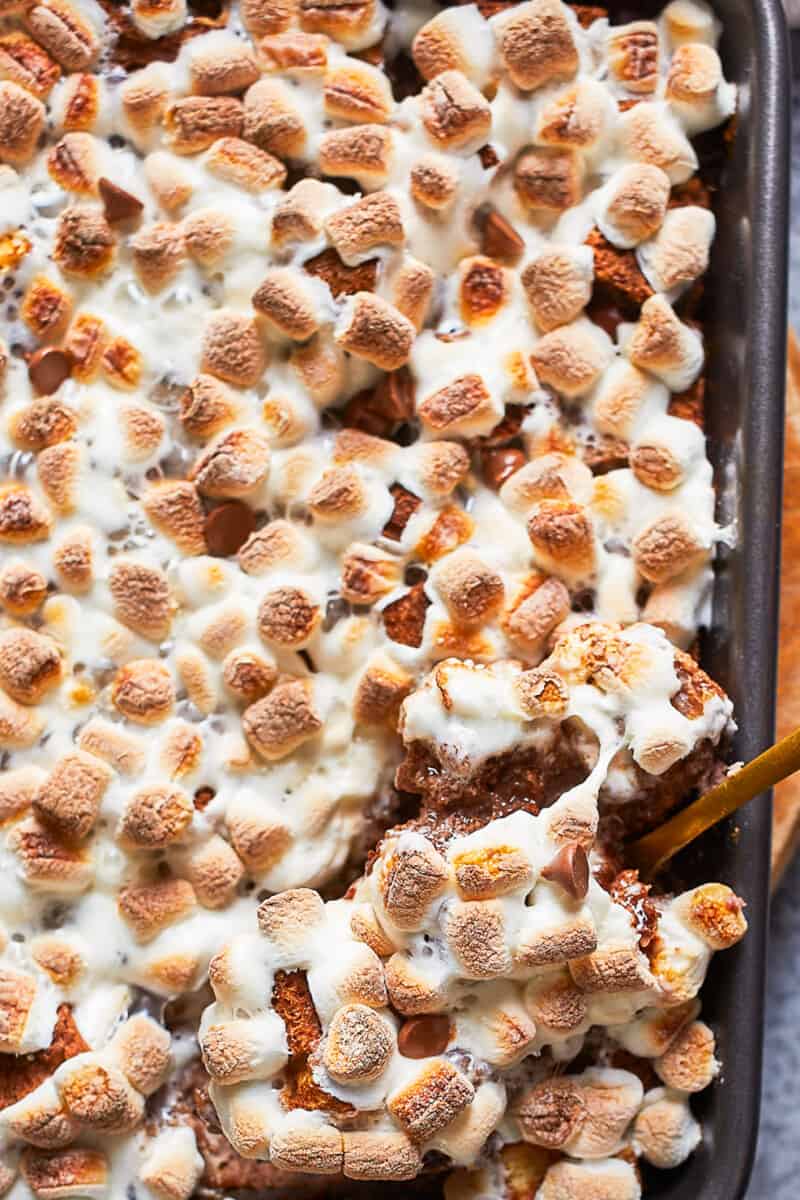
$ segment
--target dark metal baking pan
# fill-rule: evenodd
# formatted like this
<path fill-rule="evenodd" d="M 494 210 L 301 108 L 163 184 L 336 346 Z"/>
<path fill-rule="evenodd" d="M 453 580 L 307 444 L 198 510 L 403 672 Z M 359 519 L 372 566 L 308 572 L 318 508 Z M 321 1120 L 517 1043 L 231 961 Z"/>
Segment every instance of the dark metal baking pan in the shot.
<path fill-rule="evenodd" d="M 785 367 L 789 141 L 791 82 L 785 21 L 779 0 L 714 0 L 713 7 L 724 25 L 720 49 L 726 73 L 739 87 L 738 125 L 730 155 L 722 171 L 715 209 L 718 225 L 709 274 L 705 334 L 710 366 L 706 406 L 710 455 L 715 468 L 719 523 L 734 525 L 736 544 L 719 555 L 711 629 L 704 645 L 703 663 L 732 696 L 739 728 L 732 755 L 746 761 L 773 740 L 779 570 Z M 647 1179 L 646 1196 L 667 1200 L 739 1200 L 745 1193 L 756 1143 L 760 1093 L 769 893 L 771 797 L 763 795 L 726 826 L 711 832 L 676 865 L 688 884 L 721 878 L 746 899 L 749 933 L 735 950 L 715 957 L 703 994 L 703 1014 L 716 1031 L 722 1071 L 716 1083 L 698 1098 L 695 1109 L 703 1124 L 704 1142 L 686 1165 L 672 1173 L 654 1172 Z"/>

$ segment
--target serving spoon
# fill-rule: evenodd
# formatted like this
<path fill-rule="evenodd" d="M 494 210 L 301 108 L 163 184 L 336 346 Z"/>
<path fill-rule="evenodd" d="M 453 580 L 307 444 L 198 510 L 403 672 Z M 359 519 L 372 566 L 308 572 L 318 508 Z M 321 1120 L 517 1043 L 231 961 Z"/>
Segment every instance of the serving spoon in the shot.
<path fill-rule="evenodd" d="M 626 862 L 638 869 L 642 878 L 650 879 L 680 850 L 712 826 L 737 810 L 761 793 L 800 769 L 800 727 L 780 740 L 750 762 L 730 774 L 662 825 L 626 847 Z"/>

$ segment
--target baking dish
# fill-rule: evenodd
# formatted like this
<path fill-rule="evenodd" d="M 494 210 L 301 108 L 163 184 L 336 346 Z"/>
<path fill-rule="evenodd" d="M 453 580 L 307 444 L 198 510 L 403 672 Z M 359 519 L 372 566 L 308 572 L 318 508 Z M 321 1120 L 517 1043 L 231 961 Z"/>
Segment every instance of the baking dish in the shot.
<path fill-rule="evenodd" d="M 726 689 L 734 701 L 738 730 L 731 749 L 732 759 L 748 760 L 773 740 L 779 568 L 786 312 L 790 67 L 785 22 L 779 0 L 714 0 L 712 7 L 724 26 L 720 47 L 726 74 L 740 89 L 736 135 L 721 172 L 714 205 L 717 221 L 703 316 L 709 367 L 706 413 L 710 457 L 715 469 L 719 522 L 732 528 L 731 548 L 719 547 L 711 625 L 702 644 L 702 664 Z M 674 1171 L 648 1171 L 643 1194 L 663 1200 L 736 1200 L 744 1195 L 755 1149 L 758 1124 L 769 896 L 771 801 L 767 794 L 753 801 L 744 813 L 711 832 L 681 855 L 673 867 L 676 885 L 687 887 L 712 877 L 728 882 L 748 903 L 749 934 L 731 954 L 716 956 L 703 992 L 703 1014 L 716 1031 L 722 1070 L 716 1084 L 702 1095 L 694 1108 L 703 1125 L 704 1141 L 687 1163 Z M 610 2 L 606 6 L 614 23 L 656 14 L 661 6 Z M 403 1195 L 403 1185 L 388 1186 L 390 1194 Z"/>
<path fill-rule="evenodd" d="M 738 127 L 730 157 L 723 171 L 716 206 L 718 229 L 711 260 L 706 335 L 710 366 L 707 406 L 710 457 L 715 467 L 720 522 L 734 524 L 736 545 L 718 557 L 712 626 L 704 647 L 704 664 L 733 697 L 739 730 L 733 745 L 733 757 L 747 760 L 760 751 L 773 738 L 779 567 L 785 361 L 790 69 L 784 15 L 778 0 L 716 0 L 713 6 L 724 26 L 720 49 L 728 76 L 739 85 Z M 720 956 L 712 967 L 703 995 L 704 1014 L 717 1032 L 722 1074 L 697 1107 L 704 1130 L 704 1143 L 682 1169 L 648 1180 L 648 1196 L 733 1200 L 744 1195 L 755 1148 L 758 1123 L 767 942 L 771 801 L 763 795 L 735 820 L 710 833 L 676 865 L 680 874 L 697 882 L 709 868 L 743 895 L 748 903 L 749 934 L 730 956 Z"/>

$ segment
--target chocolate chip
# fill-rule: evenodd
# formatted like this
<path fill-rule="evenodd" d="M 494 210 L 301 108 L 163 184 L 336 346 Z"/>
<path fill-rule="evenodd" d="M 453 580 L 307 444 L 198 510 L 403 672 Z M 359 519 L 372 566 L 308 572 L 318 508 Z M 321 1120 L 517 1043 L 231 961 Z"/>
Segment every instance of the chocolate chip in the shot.
<path fill-rule="evenodd" d="M 40 394 L 49 395 L 55 392 L 70 375 L 72 362 L 71 358 L 65 351 L 54 348 L 44 348 L 35 352 L 31 357 L 28 363 L 28 372 L 30 380 L 35 390 Z"/>
<path fill-rule="evenodd" d="M 419 1059 L 441 1054 L 446 1048 L 450 1038 L 450 1019 L 443 1015 L 428 1015 L 405 1020 L 398 1033 L 398 1050 L 402 1056 L 413 1059 Z"/>
<path fill-rule="evenodd" d="M 247 505 L 239 501 L 229 501 L 218 506 L 209 513 L 205 521 L 205 536 L 209 554 L 220 557 L 228 557 L 236 554 L 255 528 L 255 515 Z"/>
<path fill-rule="evenodd" d="M 541 871 L 542 877 L 557 884 L 575 900 L 583 900 L 587 894 L 589 883 L 589 865 L 586 853 L 582 846 L 575 841 L 562 847 L 555 856 Z"/>
<path fill-rule="evenodd" d="M 143 211 L 144 205 L 139 199 L 118 186 L 104 176 L 98 180 L 98 188 L 103 204 L 106 218 L 111 224 L 129 220 L 138 216 Z"/>

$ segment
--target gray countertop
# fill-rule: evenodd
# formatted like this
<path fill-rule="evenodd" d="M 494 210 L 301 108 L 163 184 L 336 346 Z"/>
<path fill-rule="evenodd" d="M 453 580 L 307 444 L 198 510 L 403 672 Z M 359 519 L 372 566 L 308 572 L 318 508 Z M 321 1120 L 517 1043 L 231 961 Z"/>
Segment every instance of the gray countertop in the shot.
<path fill-rule="evenodd" d="M 770 964 L 767 988 L 767 1015 L 761 1125 L 755 1167 L 746 1200 L 796 1200 L 800 1191 L 800 999 L 800 858 L 796 858 L 787 872 L 773 905 L 771 919 Z M 792 237 L 790 255 L 790 322 L 800 332 L 800 84 L 799 80 L 794 86 L 793 107 Z"/>

